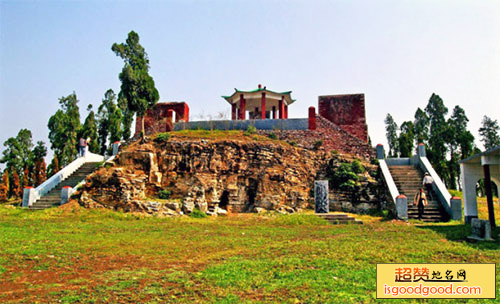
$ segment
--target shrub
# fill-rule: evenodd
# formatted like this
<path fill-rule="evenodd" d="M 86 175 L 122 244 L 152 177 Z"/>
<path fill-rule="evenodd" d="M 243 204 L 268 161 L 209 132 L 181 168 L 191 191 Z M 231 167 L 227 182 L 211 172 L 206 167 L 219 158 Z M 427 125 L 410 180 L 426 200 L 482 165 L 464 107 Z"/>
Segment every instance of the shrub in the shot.
<path fill-rule="evenodd" d="M 351 164 L 352 171 L 357 174 L 359 174 L 365 172 L 365 168 L 364 168 L 359 160 L 354 160 Z"/>
<path fill-rule="evenodd" d="M 168 199 L 172 193 L 172 191 L 167 189 L 164 189 L 159 192 L 158 197 L 161 199 Z"/>
<path fill-rule="evenodd" d="M 159 133 L 154 140 L 157 144 L 165 143 L 169 140 L 170 136 L 170 134 L 168 133 Z"/>
<path fill-rule="evenodd" d="M 208 216 L 203 212 L 200 210 L 196 208 L 190 213 L 190 215 L 191 217 L 196 218 L 204 218 Z"/>
<path fill-rule="evenodd" d="M 277 139 L 277 135 L 273 132 L 272 132 L 267 136 L 271 139 L 276 140 Z"/>
<path fill-rule="evenodd" d="M 252 135 L 257 133 L 257 130 L 255 126 L 251 126 L 251 124 L 244 133 L 245 137 L 246 136 Z"/>
<path fill-rule="evenodd" d="M 314 145 L 314 149 L 316 149 L 316 150 L 320 148 L 323 144 L 323 140 L 319 140 L 315 142 Z"/>

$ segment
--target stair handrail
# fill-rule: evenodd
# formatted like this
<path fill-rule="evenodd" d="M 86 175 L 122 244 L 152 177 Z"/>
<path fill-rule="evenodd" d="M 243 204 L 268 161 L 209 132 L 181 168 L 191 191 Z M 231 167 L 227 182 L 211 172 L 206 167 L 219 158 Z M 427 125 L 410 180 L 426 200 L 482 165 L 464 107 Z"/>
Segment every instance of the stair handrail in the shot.
<path fill-rule="evenodd" d="M 36 188 L 35 189 L 35 196 L 37 200 L 44 195 L 49 192 L 54 188 L 60 183 L 70 176 L 84 164 L 87 162 L 95 162 L 104 161 L 104 156 L 92 153 L 87 151 L 83 157 L 79 157 L 69 164 L 63 168 Z"/>
<path fill-rule="evenodd" d="M 35 189 L 36 199 L 38 199 L 44 195 L 49 192 L 65 179 L 68 177 L 81 167 L 85 162 L 85 157 L 79 157 L 56 173 L 36 188 Z"/>
<path fill-rule="evenodd" d="M 399 191 L 395 183 L 391 173 L 388 167 L 387 163 L 385 159 L 378 159 L 379 163 L 379 166 L 381 170 L 382 175 L 389 191 L 390 195 L 393 200 L 393 203 L 396 203 L 396 199 L 399 195 Z"/>
<path fill-rule="evenodd" d="M 422 156 L 418 155 L 419 162 L 419 166 L 424 172 L 428 172 L 433 179 L 434 180 L 433 189 L 437 195 L 439 200 L 445 209 L 447 213 L 451 215 L 451 199 L 452 197 L 449 192 L 447 188 L 443 182 L 430 163 L 426 156 Z"/>

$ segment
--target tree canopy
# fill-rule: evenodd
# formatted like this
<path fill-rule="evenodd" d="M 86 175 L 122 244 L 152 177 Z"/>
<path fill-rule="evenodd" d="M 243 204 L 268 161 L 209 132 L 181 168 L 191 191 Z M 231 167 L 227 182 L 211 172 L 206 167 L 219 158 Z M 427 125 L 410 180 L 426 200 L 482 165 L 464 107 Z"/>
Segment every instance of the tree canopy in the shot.
<path fill-rule="evenodd" d="M 121 90 L 119 94 L 119 98 L 123 98 L 126 103 L 126 107 L 130 113 L 137 113 L 137 116 L 143 117 L 146 111 L 157 103 L 159 99 L 159 94 L 155 86 L 153 78 L 149 74 L 149 60 L 146 51 L 139 42 L 139 35 L 132 30 L 128 35 L 125 43 L 118 44 L 114 43 L 112 46 L 112 50 L 115 54 L 123 59 L 125 64 L 119 76 L 121 83 Z M 144 136 L 144 120 L 142 120 L 142 133 Z"/>
<path fill-rule="evenodd" d="M 494 120 L 489 117 L 485 115 L 482 120 L 482 125 L 479 131 L 480 136 L 484 146 L 486 150 L 490 149 L 496 146 L 500 145 L 500 139 L 499 132 L 500 128 L 498 124 L 497 120 Z"/>

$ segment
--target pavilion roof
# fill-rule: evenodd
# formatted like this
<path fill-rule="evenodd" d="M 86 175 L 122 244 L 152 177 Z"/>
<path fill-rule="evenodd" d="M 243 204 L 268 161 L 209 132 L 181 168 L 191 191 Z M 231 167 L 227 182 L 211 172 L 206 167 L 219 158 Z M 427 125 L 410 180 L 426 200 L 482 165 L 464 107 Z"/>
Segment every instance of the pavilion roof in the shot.
<path fill-rule="evenodd" d="M 294 100 L 296 99 L 292 99 L 291 96 L 292 91 L 279 92 L 268 90 L 265 86 L 263 87 L 259 87 L 256 89 L 247 91 L 239 90 L 235 88 L 235 92 L 231 95 L 227 96 L 222 96 L 222 99 L 223 98 L 230 103 L 234 103 L 232 101 L 236 95 L 245 94 L 250 94 L 254 93 L 265 92 L 267 98 L 267 96 L 272 97 L 273 95 L 278 96 L 284 96 L 285 101 L 287 105 L 289 105 L 296 101 Z"/>

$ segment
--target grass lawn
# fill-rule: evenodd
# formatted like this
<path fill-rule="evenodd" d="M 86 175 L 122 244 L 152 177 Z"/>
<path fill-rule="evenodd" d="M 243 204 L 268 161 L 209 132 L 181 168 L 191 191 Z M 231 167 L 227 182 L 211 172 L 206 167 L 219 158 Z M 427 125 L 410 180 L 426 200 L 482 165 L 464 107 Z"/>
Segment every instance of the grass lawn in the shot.
<path fill-rule="evenodd" d="M 442 263 L 455 262 L 480 263 L 500 261 L 500 242 L 471 244 L 463 241 L 470 229 L 459 222 L 433 224 L 398 222 L 362 215 L 363 225 L 331 225 L 311 214 L 268 216 L 248 214 L 215 218 L 145 218 L 108 211 L 73 208 L 67 206 L 37 212 L 0 206 L 0 302 L 15 303 L 53 302 L 64 303 L 228 303 L 375 303 L 375 263 L 390 262 Z M 497 295 L 500 290 L 500 272 L 497 268 Z M 471 302 L 489 302 L 482 300 L 472 300 Z M 415 299 L 403 302 L 420 302 Z M 433 304 L 439 300 L 428 300 Z"/>

